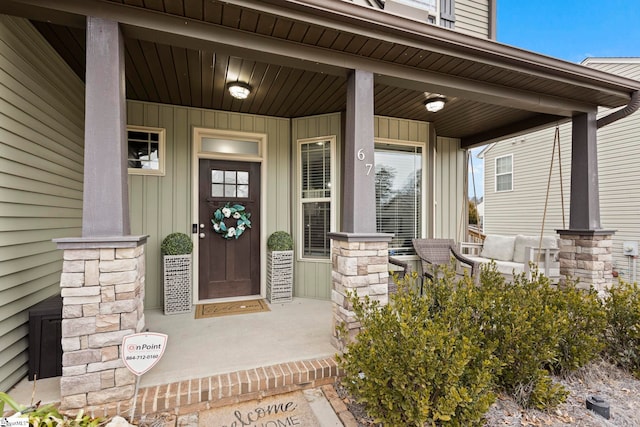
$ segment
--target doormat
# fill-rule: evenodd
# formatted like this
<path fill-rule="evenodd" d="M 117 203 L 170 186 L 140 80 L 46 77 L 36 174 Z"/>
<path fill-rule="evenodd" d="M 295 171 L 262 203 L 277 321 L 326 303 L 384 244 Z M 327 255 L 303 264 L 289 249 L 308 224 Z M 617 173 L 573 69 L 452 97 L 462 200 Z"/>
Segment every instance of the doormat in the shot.
<path fill-rule="evenodd" d="M 215 317 L 230 315 L 263 312 L 271 311 L 263 299 L 257 299 L 255 300 L 251 300 L 203 304 L 196 305 L 195 315 L 195 319 Z"/>

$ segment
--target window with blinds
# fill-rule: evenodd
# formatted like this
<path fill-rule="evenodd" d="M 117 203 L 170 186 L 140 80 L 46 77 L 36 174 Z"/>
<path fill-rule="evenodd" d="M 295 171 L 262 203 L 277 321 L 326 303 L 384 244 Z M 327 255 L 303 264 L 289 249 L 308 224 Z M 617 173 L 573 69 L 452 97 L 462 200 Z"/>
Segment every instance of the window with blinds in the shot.
<path fill-rule="evenodd" d="M 332 140 L 327 140 L 302 141 L 299 146 L 300 166 L 300 207 L 302 219 L 301 244 L 302 258 L 326 259 L 330 258 L 330 240 L 327 235 L 331 231 L 332 161 Z"/>
<path fill-rule="evenodd" d="M 496 158 L 495 169 L 496 170 L 495 177 L 495 183 L 496 192 L 509 191 L 513 190 L 513 155 L 509 155 L 505 156 Z"/>
<path fill-rule="evenodd" d="M 389 245 L 390 253 L 396 255 L 405 255 L 413 253 L 411 240 L 422 236 L 422 180 L 423 146 L 404 145 L 388 143 L 375 143 L 375 156 L 376 174 L 375 178 L 376 192 L 376 211 L 377 231 L 381 233 L 391 233 L 395 235 Z"/>

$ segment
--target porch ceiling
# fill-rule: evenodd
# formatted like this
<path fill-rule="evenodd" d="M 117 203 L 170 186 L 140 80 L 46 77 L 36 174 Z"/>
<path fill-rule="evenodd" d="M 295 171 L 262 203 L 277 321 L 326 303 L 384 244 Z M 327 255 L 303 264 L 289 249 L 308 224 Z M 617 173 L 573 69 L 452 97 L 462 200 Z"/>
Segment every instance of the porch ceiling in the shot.
<path fill-rule="evenodd" d="M 28 17 L 77 74 L 84 79 L 85 15 L 99 16 L 120 21 L 125 38 L 127 98 L 137 100 L 282 117 L 298 117 L 346 110 L 346 78 L 350 69 L 361 68 L 375 72 L 374 114 L 433 122 L 439 135 L 462 138 L 464 145 L 469 146 L 568 118 L 577 112 L 592 111 L 598 106 L 617 107 L 626 104 L 633 90 L 640 88 L 640 83 L 506 46 L 337 0 L 278 1 L 274 0 L 144 0 L 5 0 L 0 12 Z M 225 88 L 228 81 L 248 82 L 254 89 L 247 100 L 234 100 Z M 429 93 L 441 93 L 450 100 L 439 113 L 427 113 L 424 103 Z"/>

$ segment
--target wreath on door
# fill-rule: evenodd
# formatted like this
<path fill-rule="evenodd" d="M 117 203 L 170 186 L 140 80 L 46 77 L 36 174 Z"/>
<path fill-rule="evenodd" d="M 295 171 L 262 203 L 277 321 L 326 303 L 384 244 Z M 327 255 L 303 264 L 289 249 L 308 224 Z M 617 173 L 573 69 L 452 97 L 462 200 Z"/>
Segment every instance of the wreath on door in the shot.
<path fill-rule="evenodd" d="M 247 228 L 251 228 L 251 220 L 250 222 L 251 213 L 247 212 L 245 206 L 238 204 L 232 204 L 228 201 L 223 207 L 219 208 L 215 211 L 211 220 L 214 231 L 226 239 L 238 239 L 244 232 Z"/>

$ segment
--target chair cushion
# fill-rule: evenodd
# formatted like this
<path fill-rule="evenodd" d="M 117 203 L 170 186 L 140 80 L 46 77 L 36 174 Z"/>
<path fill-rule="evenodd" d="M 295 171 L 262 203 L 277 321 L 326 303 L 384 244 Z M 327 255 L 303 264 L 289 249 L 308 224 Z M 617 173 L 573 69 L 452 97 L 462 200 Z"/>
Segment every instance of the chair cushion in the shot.
<path fill-rule="evenodd" d="M 518 262 L 525 263 L 525 247 L 539 248 L 540 242 L 540 238 L 535 236 L 517 235 L 515 238 L 513 261 Z M 552 236 L 545 236 L 542 240 L 541 249 L 557 249 L 557 238 Z"/>
<path fill-rule="evenodd" d="M 504 261 L 512 261 L 513 259 L 515 242 L 515 236 L 487 235 L 484 241 L 483 248 L 480 256 L 485 258 Z"/>

